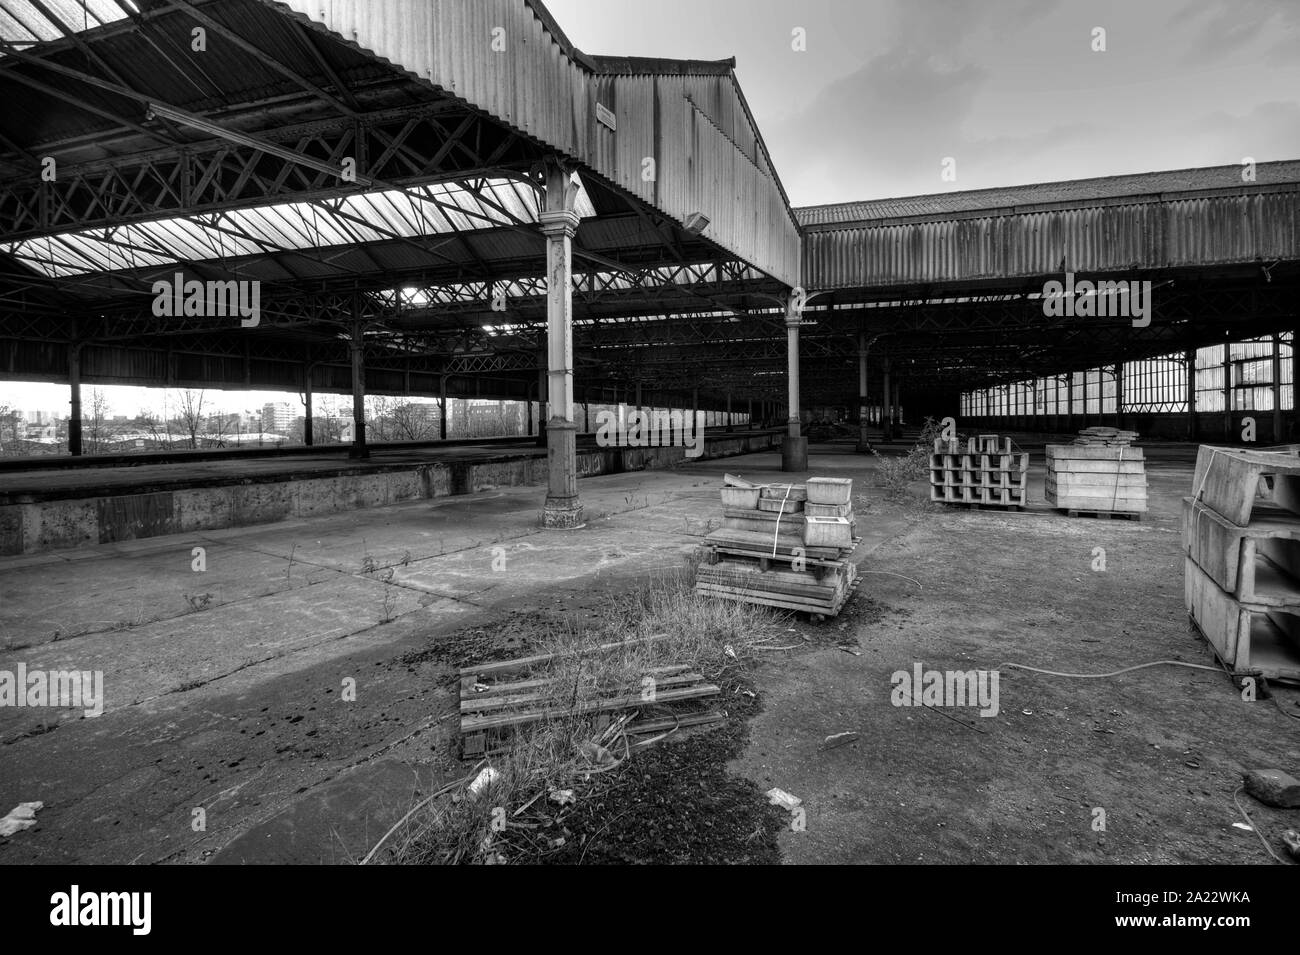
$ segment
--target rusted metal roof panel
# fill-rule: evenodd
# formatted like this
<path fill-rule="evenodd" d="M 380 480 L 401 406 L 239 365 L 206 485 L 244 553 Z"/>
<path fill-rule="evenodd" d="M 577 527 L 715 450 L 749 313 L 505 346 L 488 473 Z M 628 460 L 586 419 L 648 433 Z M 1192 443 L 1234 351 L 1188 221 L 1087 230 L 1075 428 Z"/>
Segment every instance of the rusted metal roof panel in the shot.
<path fill-rule="evenodd" d="M 409 74 L 452 93 L 547 146 L 579 162 L 682 224 L 695 212 L 710 219 L 703 235 L 738 257 L 790 285 L 799 284 L 799 231 L 729 68 L 686 61 L 671 67 L 651 60 L 610 58 L 592 61 L 549 28 L 544 9 L 522 0 L 277 0 L 282 5 Z M 615 116 L 613 129 L 597 119 L 597 101 Z M 655 160 L 649 175 L 645 159 Z"/>
<path fill-rule="evenodd" d="M 1300 160 L 1257 163 L 1253 171 L 1254 178 L 1248 181 L 1242 177 L 1247 171 L 1243 165 L 1207 167 L 1014 186 L 994 189 L 971 190 L 796 208 L 794 212 L 802 227 L 828 226 L 893 218 L 936 216 L 1056 203 L 1079 203 L 1105 199 L 1119 200 L 1127 197 L 1137 201 L 1167 194 L 1300 183 Z"/>
<path fill-rule="evenodd" d="M 804 280 L 809 289 L 885 286 L 1042 276 L 1068 270 L 1101 272 L 1250 263 L 1300 259 L 1300 188 L 1286 190 L 1262 189 L 1257 192 L 1116 204 L 1106 203 L 1020 213 L 903 222 L 891 221 L 808 231 L 804 236 Z"/>
<path fill-rule="evenodd" d="M 576 64 L 523 0 L 281 0 L 281 4 L 398 68 L 455 95 L 501 119 L 517 129 L 569 155 L 586 156 L 586 141 L 594 116 L 586 72 Z"/>

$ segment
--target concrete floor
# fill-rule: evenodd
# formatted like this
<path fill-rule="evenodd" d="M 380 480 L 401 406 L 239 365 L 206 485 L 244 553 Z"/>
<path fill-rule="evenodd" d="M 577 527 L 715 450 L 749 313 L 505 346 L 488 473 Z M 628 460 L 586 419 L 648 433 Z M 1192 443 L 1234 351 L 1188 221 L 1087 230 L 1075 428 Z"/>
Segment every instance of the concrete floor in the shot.
<path fill-rule="evenodd" d="M 0 708 L 0 812 L 26 801 L 43 801 L 37 827 L 0 842 L 0 862 L 353 862 L 422 794 L 465 771 L 448 757 L 456 690 L 438 650 L 453 633 L 498 624 L 542 607 L 581 613 L 660 568 L 676 567 L 718 515 L 717 490 L 726 471 L 757 479 L 778 478 L 778 457 L 768 453 L 582 481 L 589 524 L 574 533 L 537 529 L 542 489 L 515 488 L 296 521 L 0 560 L 0 668 L 103 670 L 107 703 L 100 718 L 46 709 Z M 1194 446 L 1162 446 L 1148 450 L 1153 514 L 1141 524 L 1065 518 L 1038 505 L 1025 515 L 894 507 L 866 487 L 858 561 L 869 574 L 859 592 L 869 610 L 830 623 L 865 648 L 861 658 L 824 648 L 772 661 L 756 675 L 765 704 L 738 772 L 802 796 L 810 807 L 808 831 L 781 837 L 792 861 L 1202 861 L 1189 818 L 1214 829 L 1209 858 L 1257 862 L 1255 835 L 1230 828 L 1233 810 L 1222 798 L 1240 759 L 1300 762 L 1294 730 L 1272 708 L 1242 711 L 1224 678 L 1175 670 L 1125 685 L 1009 681 L 996 744 L 929 713 L 920 716 L 888 706 L 888 672 L 917 659 L 940 666 L 998 665 L 1005 657 L 1091 672 L 1174 654 L 1207 663 L 1204 645 L 1187 635 L 1178 559 L 1178 501 L 1190 485 Z M 815 447 L 809 470 L 869 482 L 870 459 Z M 1113 572 L 1092 591 L 1067 555 L 1084 558 L 1098 542 L 1111 550 Z M 1062 757 L 1071 713 L 1116 727 L 1128 749 L 1098 751 L 1099 731 L 1087 725 Z M 1100 852 L 1087 826 L 1087 806 L 1111 805 L 1120 828 Z M 818 755 L 824 734 L 861 730 L 867 742 Z M 1140 805 L 1135 836 L 1122 836 L 1125 802 Z M 1042 501 L 1042 464 L 1031 471 L 1030 501 Z M 191 570 L 195 546 L 206 548 L 206 571 Z M 1158 847 L 1169 831 L 1178 833 L 1177 851 Z M 357 687 L 354 703 L 341 699 L 349 680 Z M 1062 785 L 1079 799 L 1054 801 Z"/>
<path fill-rule="evenodd" d="M 341 800 L 359 822 L 355 841 L 314 840 L 309 822 L 286 825 L 267 850 L 239 847 L 239 859 L 341 860 L 368 837 L 372 800 L 406 808 L 438 736 L 446 669 L 402 662 L 455 630 L 576 593 L 595 595 L 659 568 L 678 566 L 717 509 L 717 491 L 724 470 L 754 473 L 779 466 L 775 455 L 756 455 L 657 471 L 585 479 L 580 486 L 588 526 L 574 533 L 537 528 L 544 489 L 515 488 L 268 525 L 0 559 L 0 669 L 104 671 L 106 706 L 98 718 L 52 709 L 0 708 L 0 805 L 44 801 L 39 827 L 0 843 L 0 862 L 137 862 L 203 860 L 273 817 L 292 818 L 291 802 L 307 793 L 329 805 Z M 331 785 L 359 766 L 367 769 L 360 787 L 343 782 L 344 798 Z M 340 702 L 344 680 L 356 681 L 356 703 Z M 206 571 L 192 570 L 194 547 L 205 548 Z M 206 811 L 206 830 L 195 832 L 192 823 L 198 807 Z M 384 764 L 370 781 L 371 764 L 385 757 L 402 759 Z M 307 813 L 328 829 L 328 813 Z"/>

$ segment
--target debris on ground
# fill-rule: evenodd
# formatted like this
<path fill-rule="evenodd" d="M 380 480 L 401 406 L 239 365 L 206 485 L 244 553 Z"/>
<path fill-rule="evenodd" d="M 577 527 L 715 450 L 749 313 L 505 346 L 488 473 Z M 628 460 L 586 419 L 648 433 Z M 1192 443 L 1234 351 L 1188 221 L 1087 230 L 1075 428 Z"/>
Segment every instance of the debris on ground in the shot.
<path fill-rule="evenodd" d="M 36 823 L 36 812 L 43 808 L 43 802 L 22 802 L 7 815 L 0 819 L 0 837 L 9 837 L 20 831 L 33 827 Z"/>
<path fill-rule="evenodd" d="M 476 796 L 493 782 L 499 778 L 496 770 L 489 766 L 482 769 L 473 781 L 468 785 L 468 790 L 471 795 Z"/>
<path fill-rule="evenodd" d="M 838 615 L 857 583 L 857 566 L 849 559 L 860 541 L 852 508 L 852 479 L 812 477 L 803 484 L 754 485 L 730 482 L 722 488 L 723 527 L 706 536 L 702 562 L 697 569 L 695 591 L 708 596 L 809 613 L 815 621 Z"/>
<path fill-rule="evenodd" d="M 753 781 L 731 774 L 727 767 L 740 749 L 741 728 L 730 726 L 671 740 L 637 751 L 616 771 L 599 776 L 576 803 L 532 816 L 541 826 L 533 831 L 511 824 L 502 834 L 501 851 L 511 864 L 700 864 L 723 865 L 780 863 L 778 836 L 789 828 L 788 814 L 769 804 Z"/>
<path fill-rule="evenodd" d="M 1285 772 L 1275 769 L 1254 769 L 1243 774 L 1246 791 L 1252 796 L 1265 804 L 1279 808 L 1300 808 L 1300 782 Z"/>
<path fill-rule="evenodd" d="M 637 711 L 638 718 L 624 728 L 629 736 L 653 734 L 694 725 L 704 725 L 724 719 L 720 713 L 698 710 L 699 703 L 718 697 L 722 690 L 686 664 L 647 666 L 633 674 L 612 671 L 625 679 L 585 689 L 580 700 L 559 685 L 555 667 L 560 661 L 554 653 L 473 665 L 460 671 L 461 758 L 472 759 L 504 751 L 513 735 L 523 728 L 560 717 L 592 716 L 601 730 L 609 719 L 620 712 Z M 603 644 L 564 658 L 564 662 L 626 652 L 665 639 L 663 634 L 649 637 Z M 595 765 L 608 766 L 617 760 L 596 743 L 584 744 L 583 753 Z M 661 713 L 655 720 L 641 713 L 652 706 Z"/>
<path fill-rule="evenodd" d="M 827 750 L 832 749 L 855 742 L 860 738 L 858 732 L 843 732 L 826 736 L 823 743 L 822 749 Z"/>
<path fill-rule="evenodd" d="M 788 811 L 792 811 L 802 805 L 802 799 L 786 792 L 778 788 L 773 788 L 766 793 L 769 800 L 772 805 L 776 805 Z"/>

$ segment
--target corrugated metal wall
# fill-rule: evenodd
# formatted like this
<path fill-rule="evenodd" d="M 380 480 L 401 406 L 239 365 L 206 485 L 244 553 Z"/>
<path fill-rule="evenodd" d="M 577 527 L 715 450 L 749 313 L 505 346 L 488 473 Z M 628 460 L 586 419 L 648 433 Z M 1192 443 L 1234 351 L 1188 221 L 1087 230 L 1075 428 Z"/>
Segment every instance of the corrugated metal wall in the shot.
<path fill-rule="evenodd" d="M 811 290 L 1046 275 L 1059 273 L 1063 257 L 1070 271 L 1098 272 L 1300 259 L 1300 191 L 1292 190 L 1119 204 L 1111 202 L 1076 208 L 932 221 L 895 223 L 806 232 L 804 239 L 804 283 Z"/>
<path fill-rule="evenodd" d="M 746 262 L 793 286 L 799 282 L 799 232 L 729 75 L 597 75 L 571 60 L 523 0 L 280 0 L 285 6 L 419 77 L 448 90 L 521 131 L 578 160 L 680 222 L 700 211 L 712 220 L 704 235 Z M 596 101 L 615 112 L 617 131 L 611 131 L 596 121 Z M 654 180 L 643 179 L 643 159 L 655 158 Z M 504 52 L 493 51 L 494 30 L 499 30 Z"/>

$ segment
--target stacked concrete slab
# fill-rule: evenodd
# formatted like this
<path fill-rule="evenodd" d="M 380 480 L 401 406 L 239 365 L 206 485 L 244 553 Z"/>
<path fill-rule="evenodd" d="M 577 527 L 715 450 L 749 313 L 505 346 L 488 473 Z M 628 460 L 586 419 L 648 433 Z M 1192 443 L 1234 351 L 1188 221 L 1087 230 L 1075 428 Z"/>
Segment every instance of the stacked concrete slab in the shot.
<path fill-rule="evenodd" d="M 1138 519 L 1147 509 L 1147 487 L 1143 449 L 1130 446 L 1137 433 L 1111 428 L 1089 428 L 1079 433 L 1079 437 L 1071 445 L 1047 445 L 1046 450 L 1047 474 L 1045 484 L 1045 499 L 1050 506 L 1070 511 L 1070 516 L 1087 513 L 1103 516 L 1121 516 Z"/>
<path fill-rule="evenodd" d="M 722 598 L 811 613 L 815 618 L 837 615 L 857 582 L 856 566 L 848 559 L 859 540 L 852 508 L 850 479 L 812 478 L 804 484 L 755 485 L 727 474 L 727 485 L 722 490 L 723 526 L 706 537 L 704 559 L 697 573 L 696 592 Z"/>
<path fill-rule="evenodd" d="M 1203 446 L 1199 449 L 1192 496 L 1183 499 L 1183 538 L 1185 553 L 1185 603 L 1191 619 L 1220 657 L 1237 674 L 1300 682 L 1300 445 L 1252 451 Z"/>
<path fill-rule="evenodd" d="M 931 500 L 944 503 L 1013 508 L 1024 507 L 1029 454 L 1013 452 L 1011 438 L 987 433 L 965 439 L 936 439 L 930 463 Z"/>

